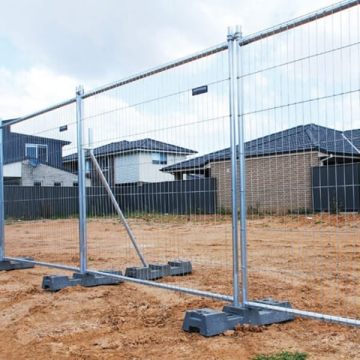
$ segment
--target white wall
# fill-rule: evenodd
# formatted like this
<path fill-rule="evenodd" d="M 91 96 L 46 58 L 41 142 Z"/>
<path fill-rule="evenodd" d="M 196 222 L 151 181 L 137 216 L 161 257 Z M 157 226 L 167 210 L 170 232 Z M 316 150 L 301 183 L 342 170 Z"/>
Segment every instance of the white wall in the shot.
<path fill-rule="evenodd" d="M 16 162 L 18 163 L 13 163 L 4 165 L 3 170 L 3 176 L 6 177 L 16 177 L 20 178 L 21 176 L 21 169 L 22 165 L 21 162 Z"/>
<path fill-rule="evenodd" d="M 130 154 L 114 157 L 114 180 L 115 184 L 129 183 L 138 182 L 139 180 L 139 172 L 140 156 L 139 158 L 140 153 L 136 153 L 134 154 Z"/>
<path fill-rule="evenodd" d="M 168 166 L 186 159 L 186 155 L 167 154 L 167 164 L 152 164 L 152 152 L 144 152 L 140 153 L 118 156 L 114 160 L 114 174 L 115 184 L 139 182 L 152 182 L 173 181 L 174 179 L 173 175 L 160 171 L 161 168 Z"/>
<path fill-rule="evenodd" d="M 186 157 L 182 155 L 167 154 L 167 165 L 161 164 L 152 164 L 152 152 L 146 153 L 141 153 L 140 180 L 138 181 L 145 182 L 154 182 L 171 181 L 175 180 L 172 174 L 160 171 L 160 169 L 178 162 L 182 161 L 186 159 Z"/>
<path fill-rule="evenodd" d="M 54 182 L 60 182 L 62 186 L 70 187 L 74 186 L 74 183 L 79 181 L 77 175 L 71 173 L 66 171 L 43 164 L 40 164 L 35 167 L 31 166 L 28 161 L 24 161 L 21 165 L 22 165 L 22 186 L 33 186 L 35 182 L 40 182 L 42 186 L 54 186 Z M 90 179 L 86 179 L 86 186 L 90 186 Z"/>

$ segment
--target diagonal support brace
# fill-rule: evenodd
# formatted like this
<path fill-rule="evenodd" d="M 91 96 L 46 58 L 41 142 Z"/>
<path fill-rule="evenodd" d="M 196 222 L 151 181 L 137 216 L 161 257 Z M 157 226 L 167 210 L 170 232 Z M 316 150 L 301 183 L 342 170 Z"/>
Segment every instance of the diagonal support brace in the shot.
<path fill-rule="evenodd" d="M 124 226 L 131 241 L 135 249 L 137 254 L 141 261 L 144 267 L 148 266 L 142 253 L 139 248 L 138 243 L 137 245 L 137 240 L 118 203 L 116 199 L 106 178 L 105 177 L 97 160 L 93 153 L 93 150 L 89 150 L 88 152 L 91 160 L 99 177 L 107 192 L 116 211 L 121 221 Z"/>

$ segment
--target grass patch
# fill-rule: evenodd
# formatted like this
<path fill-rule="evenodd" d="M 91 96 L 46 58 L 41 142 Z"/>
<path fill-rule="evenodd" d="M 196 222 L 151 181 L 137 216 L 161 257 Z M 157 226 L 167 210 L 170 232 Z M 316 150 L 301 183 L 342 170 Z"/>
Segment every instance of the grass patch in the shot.
<path fill-rule="evenodd" d="M 294 352 L 290 352 L 284 351 L 286 352 L 282 352 L 275 354 L 266 355 L 260 354 L 262 355 L 258 355 L 252 360 L 304 360 L 307 358 L 307 354 L 305 353 Z"/>

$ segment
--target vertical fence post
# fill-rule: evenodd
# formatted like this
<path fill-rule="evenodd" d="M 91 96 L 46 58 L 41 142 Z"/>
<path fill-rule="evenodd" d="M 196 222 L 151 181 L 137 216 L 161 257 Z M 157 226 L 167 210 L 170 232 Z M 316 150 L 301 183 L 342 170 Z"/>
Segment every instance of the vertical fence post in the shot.
<path fill-rule="evenodd" d="M 5 256 L 5 244 L 4 223 L 4 191 L 3 170 L 3 129 L 2 127 L 3 123 L 1 119 L 0 120 L 0 261 L 3 261 Z"/>
<path fill-rule="evenodd" d="M 82 274 L 86 273 L 87 269 L 87 235 L 86 212 L 86 182 L 85 159 L 84 141 L 83 116 L 83 97 L 84 91 L 83 87 L 79 86 L 76 90 L 76 110 L 77 132 L 77 141 L 78 163 L 78 189 L 79 211 L 79 238 L 80 260 L 80 273 Z"/>
<path fill-rule="evenodd" d="M 244 97 L 242 73 L 243 69 L 243 59 L 241 53 L 241 49 L 240 42 L 242 35 L 240 27 L 237 26 L 235 36 L 235 46 L 236 48 L 235 53 L 237 73 L 237 98 L 238 136 L 239 175 L 240 185 L 240 231 L 241 253 L 241 272 L 242 294 L 242 307 L 246 305 L 248 298 L 247 265 L 247 226 L 246 222 L 247 216 L 246 191 L 246 166 L 245 143 L 245 130 L 243 112 Z"/>
<path fill-rule="evenodd" d="M 232 221 L 232 241 L 233 263 L 233 306 L 239 306 L 239 264 L 238 260 L 239 256 L 238 247 L 238 228 L 237 179 L 237 169 L 236 128 L 236 109 L 237 111 L 236 102 L 236 88 L 235 86 L 236 78 L 234 62 L 234 36 L 231 28 L 229 28 L 227 37 L 228 47 L 229 73 L 229 102 L 230 124 L 230 138 L 231 160 L 231 199 Z"/>

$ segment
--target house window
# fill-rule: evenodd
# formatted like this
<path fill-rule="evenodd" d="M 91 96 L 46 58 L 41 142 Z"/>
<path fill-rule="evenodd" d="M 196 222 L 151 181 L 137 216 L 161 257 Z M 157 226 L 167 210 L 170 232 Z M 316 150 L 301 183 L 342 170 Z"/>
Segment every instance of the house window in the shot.
<path fill-rule="evenodd" d="M 25 144 L 25 156 L 30 159 L 36 159 L 40 161 L 41 162 L 48 162 L 48 146 L 43 144 Z"/>
<path fill-rule="evenodd" d="M 86 174 L 90 174 L 91 170 L 91 165 L 90 160 L 86 160 L 85 165 L 85 170 Z"/>
<path fill-rule="evenodd" d="M 73 182 L 73 186 L 76 187 L 78 187 L 78 182 Z"/>
<path fill-rule="evenodd" d="M 61 187 L 62 183 L 61 185 L 61 182 L 54 182 L 54 187 Z"/>
<path fill-rule="evenodd" d="M 34 187 L 35 186 L 39 187 L 42 186 L 41 181 L 35 181 L 34 183 Z"/>
<path fill-rule="evenodd" d="M 167 164 L 167 154 L 165 153 L 152 153 L 152 164 L 163 164 L 161 165 Z"/>

